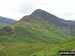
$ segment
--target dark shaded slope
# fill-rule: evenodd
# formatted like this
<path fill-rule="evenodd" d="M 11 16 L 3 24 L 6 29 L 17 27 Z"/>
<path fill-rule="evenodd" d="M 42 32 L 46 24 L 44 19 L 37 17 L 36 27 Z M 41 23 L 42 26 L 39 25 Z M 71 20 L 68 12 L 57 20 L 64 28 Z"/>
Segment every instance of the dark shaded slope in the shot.
<path fill-rule="evenodd" d="M 60 27 L 59 28 L 64 30 L 65 33 L 66 31 L 66 33 L 74 35 L 75 33 L 75 22 L 71 21 L 65 20 L 62 19 L 57 17 L 57 16 L 51 14 L 43 10 L 39 9 L 35 10 L 32 14 L 32 15 L 36 15 L 41 17 L 42 19 L 46 21 L 50 24 L 56 27 Z"/>

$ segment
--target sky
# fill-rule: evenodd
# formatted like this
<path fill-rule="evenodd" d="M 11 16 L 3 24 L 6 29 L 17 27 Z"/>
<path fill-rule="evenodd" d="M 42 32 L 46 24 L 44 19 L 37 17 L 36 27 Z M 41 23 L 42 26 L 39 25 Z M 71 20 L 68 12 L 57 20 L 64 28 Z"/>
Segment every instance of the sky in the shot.
<path fill-rule="evenodd" d="M 45 10 L 46 11 L 57 16 L 66 20 L 75 20 L 75 0 L 0 0 L 0 16 L 11 18 L 16 20 L 20 20 L 23 16 L 31 14 L 34 10 L 39 9 Z"/>

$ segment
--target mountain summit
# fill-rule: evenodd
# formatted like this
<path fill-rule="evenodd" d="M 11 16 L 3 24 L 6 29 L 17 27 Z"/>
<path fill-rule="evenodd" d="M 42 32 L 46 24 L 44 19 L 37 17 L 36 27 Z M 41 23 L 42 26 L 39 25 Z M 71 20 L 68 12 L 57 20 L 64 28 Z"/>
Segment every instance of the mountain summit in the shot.
<path fill-rule="evenodd" d="M 67 20 L 64 20 L 52 14 L 40 9 L 38 9 L 34 11 L 29 17 L 30 17 L 35 20 L 38 19 L 37 17 L 41 18 L 40 19 L 45 21 L 49 23 L 47 24 L 49 24 L 55 27 L 55 28 L 59 28 L 66 33 L 69 34 L 75 35 L 74 32 L 75 34 L 75 22 Z M 28 21 L 30 20 L 26 19 L 24 20 L 28 20 Z M 26 17 L 26 16 L 25 15 L 25 17 Z"/>
<path fill-rule="evenodd" d="M 43 10 L 39 9 L 38 9 L 36 10 L 35 10 L 32 14 L 40 16 L 41 18 L 47 21 L 49 22 L 47 23 L 51 23 L 54 24 L 52 23 L 57 24 L 61 23 L 61 21 L 66 21 L 62 19 L 57 17 L 57 16 L 54 15 Z"/>

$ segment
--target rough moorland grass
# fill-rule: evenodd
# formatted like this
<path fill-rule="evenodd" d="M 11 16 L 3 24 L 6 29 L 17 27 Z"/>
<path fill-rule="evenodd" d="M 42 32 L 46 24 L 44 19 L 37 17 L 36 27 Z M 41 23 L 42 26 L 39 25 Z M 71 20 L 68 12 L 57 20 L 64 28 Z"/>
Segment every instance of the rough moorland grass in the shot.
<path fill-rule="evenodd" d="M 29 56 L 34 53 L 48 47 L 52 45 L 53 44 L 41 43 L 11 43 L 4 42 L 0 43 L 0 56 Z"/>
<path fill-rule="evenodd" d="M 65 51 L 70 51 L 74 49 L 75 49 L 75 38 L 74 38 L 72 39 L 71 39 L 67 41 L 65 41 L 61 43 L 55 45 L 50 48 L 47 48 L 39 52 L 37 52 L 30 56 L 36 55 L 39 56 L 49 56 L 47 55 L 54 56 L 59 56 L 59 52 L 60 50 Z"/>

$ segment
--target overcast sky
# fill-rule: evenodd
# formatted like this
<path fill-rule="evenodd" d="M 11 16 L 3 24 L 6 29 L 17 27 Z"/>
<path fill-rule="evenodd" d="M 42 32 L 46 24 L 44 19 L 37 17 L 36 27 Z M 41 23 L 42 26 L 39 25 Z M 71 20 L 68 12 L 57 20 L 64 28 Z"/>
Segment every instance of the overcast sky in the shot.
<path fill-rule="evenodd" d="M 35 10 L 39 8 L 44 10 L 57 16 L 64 19 L 69 20 L 75 20 L 75 0 L 0 0 L 0 16 L 2 16 L 14 19 L 18 20 L 24 16 L 30 14 Z"/>

